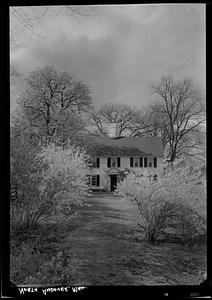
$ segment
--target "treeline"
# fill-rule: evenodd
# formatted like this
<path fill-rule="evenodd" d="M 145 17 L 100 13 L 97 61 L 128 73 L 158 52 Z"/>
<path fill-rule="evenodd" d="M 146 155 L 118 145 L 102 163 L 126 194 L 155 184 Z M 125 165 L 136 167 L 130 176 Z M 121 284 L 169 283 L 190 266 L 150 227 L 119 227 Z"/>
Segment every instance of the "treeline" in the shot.
<path fill-rule="evenodd" d="M 150 90 L 156 97 L 156 101 L 144 107 L 136 108 L 129 105 L 109 103 L 104 105 L 99 109 L 95 109 L 89 87 L 79 80 L 75 79 L 70 73 L 57 71 L 53 66 L 45 66 L 32 71 L 26 79 L 27 87 L 24 93 L 20 95 L 17 101 L 18 105 L 12 119 L 12 130 L 15 135 L 23 135 L 29 139 L 34 143 L 45 144 L 53 143 L 59 145 L 74 144 L 79 138 L 79 132 L 83 131 L 95 135 L 108 135 L 108 124 L 112 122 L 118 122 L 120 130 L 119 136 L 161 136 L 166 159 L 172 162 L 183 155 L 196 157 L 199 159 L 205 159 L 203 153 L 205 138 L 204 124 L 205 120 L 205 106 L 203 97 L 199 89 L 191 79 L 176 80 L 172 75 L 164 76 L 157 82 L 151 84 Z"/>

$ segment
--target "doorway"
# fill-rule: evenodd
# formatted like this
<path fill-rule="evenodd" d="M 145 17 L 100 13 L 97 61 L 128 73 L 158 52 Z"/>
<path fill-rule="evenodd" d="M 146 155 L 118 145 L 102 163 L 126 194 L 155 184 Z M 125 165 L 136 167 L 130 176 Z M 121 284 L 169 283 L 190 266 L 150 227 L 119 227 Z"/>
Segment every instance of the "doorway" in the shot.
<path fill-rule="evenodd" d="M 110 175 L 111 179 L 111 184 L 110 189 L 112 193 L 117 187 L 117 175 Z"/>

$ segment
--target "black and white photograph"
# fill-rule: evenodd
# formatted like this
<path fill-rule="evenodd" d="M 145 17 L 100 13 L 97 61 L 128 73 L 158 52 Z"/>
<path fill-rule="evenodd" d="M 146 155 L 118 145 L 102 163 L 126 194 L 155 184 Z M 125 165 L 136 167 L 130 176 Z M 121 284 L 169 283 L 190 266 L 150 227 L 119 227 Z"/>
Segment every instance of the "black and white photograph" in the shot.
<path fill-rule="evenodd" d="M 198 286 L 207 279 L 206 117 L 206 5 L 199 3 L 160 4 L 9 6 L 10 96 L 10 253 L 10 281 L 17 287 L 32 286 L 79 287 L 84 288 L 94 286 Z"/>

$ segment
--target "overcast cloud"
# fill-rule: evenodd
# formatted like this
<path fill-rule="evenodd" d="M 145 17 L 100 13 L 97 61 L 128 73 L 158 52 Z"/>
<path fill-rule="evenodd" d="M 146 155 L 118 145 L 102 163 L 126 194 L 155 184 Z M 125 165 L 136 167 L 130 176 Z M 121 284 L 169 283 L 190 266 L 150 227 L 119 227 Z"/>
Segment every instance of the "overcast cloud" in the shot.
<path fill-rule="evenodd" d="M 38 32 L 46 37 L 40 38 L 33 36 L 29 37 L 26 32 L 19 36 L 20 40 L 27 43 L 27 47 L 11 47 L 11 61 L 24 76 L 31 70 L 46 64 L 54 64 L 56 69 L 69 72 L 79 79 L 85 82 L 91 89 L 95 107 L 109 102 L 124 103 L 141 108 L 153 99 L 149 90 L 149 83 L 160 78 L 160 76 L 171 73 L 178 77 L 191 76 L 204 92 L 205 88 L 205 6 L 201 4 L 172 4 L 165 5 L 105 6 L 97 7 L 94 16 L 79 17 L 75 18 L 68 16 L 46 16 L 34 27 L 34 31 Z M 16 99 L 25 88 L 24 80 L 20 78 L 11 78 L 11 110 L 15 107 Z"/>

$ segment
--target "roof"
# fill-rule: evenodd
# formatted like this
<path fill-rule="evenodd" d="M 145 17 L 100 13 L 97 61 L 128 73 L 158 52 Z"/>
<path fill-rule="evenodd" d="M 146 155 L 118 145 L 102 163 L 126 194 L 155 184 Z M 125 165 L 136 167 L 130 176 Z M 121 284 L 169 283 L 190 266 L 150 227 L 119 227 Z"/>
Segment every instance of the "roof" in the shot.
<path fill-rule="evenodd" d="M 163 157 L 163 152 L 162 141 L 160 137 L 123 137 L 116 139 L 112 139 L 106 136 L 92 136 L 88 135 L 86 141 L 87 139 L 88 151 L 92 154 L 98 156 L 148 156 Z"/>

